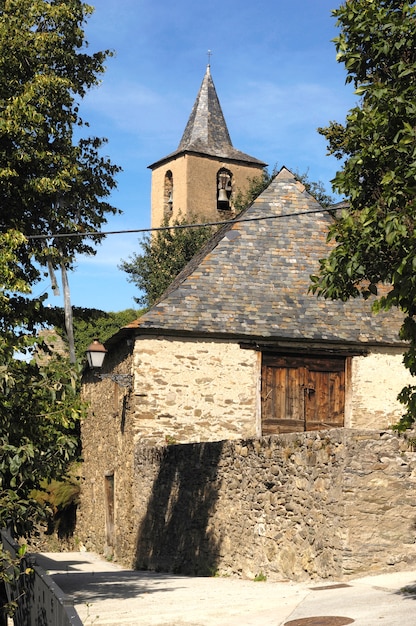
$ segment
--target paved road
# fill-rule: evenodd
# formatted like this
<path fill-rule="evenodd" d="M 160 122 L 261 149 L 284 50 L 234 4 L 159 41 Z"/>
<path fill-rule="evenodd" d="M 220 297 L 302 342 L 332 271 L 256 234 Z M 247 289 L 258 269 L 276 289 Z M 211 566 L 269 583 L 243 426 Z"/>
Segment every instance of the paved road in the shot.
<path fill-rule="evenodd" d="M 124 569 L 116 564 L 107 562 L 94 554 L 84 552 L 68 553 L 45 553 L 38 556 L 38 563 L 50 574 L 65 593 L 73 597 L 76 609 L 86 626 L 281 626 L 341 626 L 350 622 L 357 626 L 416 626 L 416 571 L 386 574 L 352 580 L 342 584 L 330 583 L 257 582 L 228 578 L 194 578 L 148 572 L 138 572 Z M 340 621 L 340 616 L 354 621 Z"/>

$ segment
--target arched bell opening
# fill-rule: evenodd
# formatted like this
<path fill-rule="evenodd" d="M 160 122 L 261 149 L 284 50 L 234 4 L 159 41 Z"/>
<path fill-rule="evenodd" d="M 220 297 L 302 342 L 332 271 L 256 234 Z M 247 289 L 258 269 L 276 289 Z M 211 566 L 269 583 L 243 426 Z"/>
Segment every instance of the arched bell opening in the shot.
<path fill-rule="evenodd" d="M 172 215 L 173 211 L 173 176 L 171 170 L 168 170 L 165 175 L 164 182 L 164 217 L 169 219 Z"/>
<path fill-rule="evenodd" d="M 221 168 L 217 174 L 217 209 L 220 211 L 227 211 L 231 210 L 232 206 L 232 172 L 225 168 Z"/>

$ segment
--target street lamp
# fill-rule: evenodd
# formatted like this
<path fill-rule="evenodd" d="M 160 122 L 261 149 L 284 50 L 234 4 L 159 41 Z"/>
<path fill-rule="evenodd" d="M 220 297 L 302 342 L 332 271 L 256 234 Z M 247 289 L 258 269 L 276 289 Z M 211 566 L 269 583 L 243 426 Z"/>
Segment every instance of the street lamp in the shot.
<path fill-rule="evenodd" d="M 89 346 L 86 351 L 87 358 L 89 367 L 92 369 L 99 369 L 102 367 L 105 356 L 107 353 L 107 351 L 103 344 L 102 345 L 96 337 Z"/>
<path fill-rule="evenodd" d="M 105 356 L 108 352 L 104 346 L 104 345 L 99 342 L 98 338 L 95 338 L 86 351 L 87 359 L 89 367 L 93 370 L 94 376 L 102 380 L 109 379 L 116 383 L 120 386 L 128 389 L 132 389 L 132 374 L 121 374 L 109 373 L 103 374 L 99 372 L 103 364 Z"/>

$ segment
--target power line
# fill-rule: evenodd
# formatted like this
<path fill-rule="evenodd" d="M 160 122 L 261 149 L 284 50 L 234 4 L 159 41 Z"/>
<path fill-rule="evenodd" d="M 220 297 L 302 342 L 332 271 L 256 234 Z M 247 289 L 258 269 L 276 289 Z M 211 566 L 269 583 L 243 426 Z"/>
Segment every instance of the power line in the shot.
<path fill-rule="evenodd" d="M 151 228 L 133 229 L 118 230 L 114 231 L 94 232 L 82 232 L 64 233 L 29 235 L 25 237 L 29 240 L 56 239 L 79 237 L 91 237 L 98 238 L 110 235 L 148 233 L 171 230 L 197 228 L 250 222 L 254 222 L 273 219 L 280 219 L 327 212 L 332 212 L 337 209 L 323 208 L 308 211 L 298 212 L 269 216 L 260 216 L 255 218 L 237 219 L 222 221 L 188 224 L 169 225 Z"/>

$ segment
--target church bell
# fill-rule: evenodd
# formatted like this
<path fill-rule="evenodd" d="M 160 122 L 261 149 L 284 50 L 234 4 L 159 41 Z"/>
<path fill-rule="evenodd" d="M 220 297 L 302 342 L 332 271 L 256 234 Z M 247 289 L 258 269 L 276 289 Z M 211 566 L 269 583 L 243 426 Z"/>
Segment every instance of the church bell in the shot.
<path fill-rule="evenodd" d="M 231 183 L 230 176 L 224 171 L 219 174 L 218 181 L 218 208 L 224 209 L 229 208 L 230 201 L 229 196 L 227 192 L 231 191 Z"/>
<path fill-rule="evenodd" d="M 229 200 L 227 194 L 226 190 L 224 188 L 220 188 L 219 190 L 218 197 L 218 201 L 228 203 Z"/>

